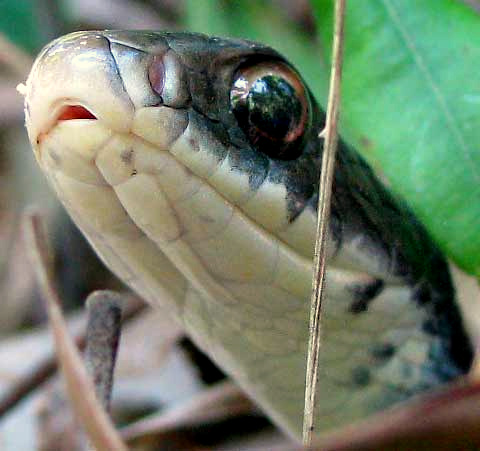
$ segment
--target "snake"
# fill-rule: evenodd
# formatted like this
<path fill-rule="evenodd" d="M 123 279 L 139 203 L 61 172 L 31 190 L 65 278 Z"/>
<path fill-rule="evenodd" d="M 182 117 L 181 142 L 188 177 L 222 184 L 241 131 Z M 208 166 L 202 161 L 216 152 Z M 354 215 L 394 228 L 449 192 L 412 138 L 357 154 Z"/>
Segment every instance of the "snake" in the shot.
<path fill-rule="evenodd" d="M 63 205 L 105 264 L 142 298 L 182 325 L 189 337 L 240 386 L 283 431 L 295 438 L 301 438 L 312 274 L 325 115 L 295 67 L 271 47 L 245 40 L 210 37 L 202 34 L 143 31 L 92 31 L 71 33 L 48 44 L 37 57 L 25 86 L 26 129 L 37 161 Z M 468 372 L 472 360 L 472 345 L 464 327 L 446 259 L 404 201 L 389 191 L 352 146 L 340 139 L 334 171 L 331 210 L 326 243 L 327 259 L 318 368 L 319 378 L 315 428 L 320 434 L 415 397 Z"/>

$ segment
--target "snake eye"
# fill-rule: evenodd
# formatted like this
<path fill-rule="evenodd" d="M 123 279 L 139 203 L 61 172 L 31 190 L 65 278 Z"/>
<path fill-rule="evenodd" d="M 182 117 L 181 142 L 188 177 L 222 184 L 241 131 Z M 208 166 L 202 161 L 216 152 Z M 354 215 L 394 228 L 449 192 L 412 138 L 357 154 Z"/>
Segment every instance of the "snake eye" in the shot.
<path fill-rule="evenodd" d="M 304 84 L 296 72 L 285 63 L 275 62 L 263 62 L 252 65 L 240 67 L 235 74 L 230 96 L 231 107 L 240 127 L 247 137 L 254 148 L 274 158 L 288 160 L 296 158 L 301 152 L 304 133 L 308 126 L 310 115 L 309 99 Z"/>

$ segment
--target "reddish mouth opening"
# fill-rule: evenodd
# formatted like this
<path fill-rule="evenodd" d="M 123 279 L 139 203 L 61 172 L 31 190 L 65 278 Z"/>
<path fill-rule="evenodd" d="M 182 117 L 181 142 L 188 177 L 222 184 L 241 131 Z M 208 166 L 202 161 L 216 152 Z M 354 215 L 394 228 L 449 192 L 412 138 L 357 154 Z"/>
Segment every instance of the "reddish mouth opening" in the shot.
<path fill-rule="evenodd" d="M 71 120 L 84 119 L 97 120 L 96 116 L 94 115 L 88 110 L 82 106 L 76 105 L 69 105 L 64 107 L 63 107 L 58 116 L 57 120 L 62 121 Z"/>

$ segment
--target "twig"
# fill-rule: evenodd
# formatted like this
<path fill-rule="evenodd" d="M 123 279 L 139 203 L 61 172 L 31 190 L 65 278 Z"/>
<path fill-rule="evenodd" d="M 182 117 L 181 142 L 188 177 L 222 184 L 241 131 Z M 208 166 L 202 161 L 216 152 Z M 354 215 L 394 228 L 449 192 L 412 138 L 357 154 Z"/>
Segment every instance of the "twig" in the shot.
<path fill-rule="evenodd" d="M 57 372 L 58 366 L 55 354 L 52 353 L 40 359 L 28 374 L 15 381 L 5 393 L 0 398 L 0 418 L 13 408 L 23 399 L 31 393 Z M 123 322 L 127 321 L 136 316 L 138 312 L 144 308 L 145 304 L 135 297 L 130 296 L 126 305 L 123 311 L 122 318 Z M 80 350 L 84 349 L 86 341 L 86 335 L 84 330 L 75 335 L 74 341 Z"/>
<path fill-rule="evenodd" d="M 104 291 L 93 292 L 87 299 L 88 318 L 85 355 L 85 361 L 87 368 L 95 386 L 97 397 L 102 404 L 106 411 L 109 411 L 114 369 L 121 330 L 121 306 L 122 300 L 121 295 L 112 291 Z"/>
<path fill-rule="evenodd" d="M 42 219 L 38 214 L 31 212 L 26 216 L 25 227 L 26 237 L 28 241 L 32 265 L 36 274 L 39 287 L 47 304 L 47 310 L 57 353 L 73 408 L 85 429 L 91 443 L 98 449 L 126 451 L 127 449 L 111 422 L 109 417 L 99 402 L 95 395 L 94 387 L 88 375 L 79 353 L 69 335 L 61 310 L 58 295 L 54 288 L 53 265 L 52 257 L 47 245 Z"/>
<path fill-rule="evenodd" d="M 337 129 L 340 100 L 340 88 L 343 48 L 343 39 L 345 6 L 346 0 L 335 0 L 335 26 L 332 55 L 332 65 L 330 83 L 330 91 L 326 118 L 325 139 L 322 161 L 319 190 L 318 216 L 314 263 L 314 267 L 310 316 L 306 379 L 304 420 L 303 425 L 303 442 L 305 446 L 311 446 L 315 420 L 315 412 L 318 376 L 318 363 L 320 347 L 320 327 L 322 298 L 324 290 L 324 281 L 326 249 L 326 240 L 329 224 L 330 204 L 335 162 L 335 157 L 338 139 Z"/>
<path fill-rule="evenodd" d="M 0 418 L 8 412 L 27 396 L 52 376 L 56 372 L 58 367 L 55 355 L 51 354 L 43 359 L 24 377 L 15 382 L 5 394 L 0 399 Z M 84 335 L 76 337 L 75 341 L 80 348 L 84 345 Z"/>
<path fill-rule="evenodd" d="M 150 435 L 155 435 L 157 439 L 171 432 L 221 420 L 243 414 L 251 414 L 255 409 L 254 405 L 234 383 L 229 381 L 218 383 L 211 387 L 206 389 L 191 399 L 159 414 L 154 414 L 127 426 L 121 430 L 122 437 L 129 442 Z"/>

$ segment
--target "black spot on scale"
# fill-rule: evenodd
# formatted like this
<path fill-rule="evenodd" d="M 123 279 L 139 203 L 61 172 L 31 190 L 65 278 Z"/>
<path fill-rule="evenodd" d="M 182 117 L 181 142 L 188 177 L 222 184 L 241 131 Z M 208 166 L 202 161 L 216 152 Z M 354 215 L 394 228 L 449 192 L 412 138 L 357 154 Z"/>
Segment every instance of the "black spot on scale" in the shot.
<path fill-rule="evenodd" d="M 430 318 L 426 320 L 425 320 L 422 325 L 422 331 L 430 335 L 437 335 L 439 331 L 436 322 L 434 318 Z"/>
<path fill-rule="evenodd" d="M 354 299 L 350 306 L 349 311 L 352 313 L 356 314 L 364 312 L 368 309 L 368 305 L 370 301 L 380 294 L 384 287 L 384 283 L 382 279 L 377 279 L 372 282 L 364 285 L 359 285 L 357 284 L 350 287 L 349 288 L 353 295 Z"/>
<path fill-rule="evenodd" d="M 201 149 L 200 148 L 198 141 L 193 138 L 189 138 L 188 140 L 189 146 L 190 144 L 191 149 L 197 152 Z"/>
<path fill-rule="evenodd" d="M 391 358 L 395 353 L 396 349 L 394 345 L 390 343 L 376 343 L 369 349 L 370 353 L 375 360 L 379 362 L 387 360 Z"/>
<path fill-rule="evenodd" d="M 431 302 L 432 298 L 432 292 L 431 288 L 429 284 L 424 282 L 417 286 L 414 291 L 412 297 L 418 304 L 420 306 L 424 306 L 430 302 Z"/>
<path fill-rule="evenodd" d="M 363 366 L 359 366 L 354 368 L 353 367 L 351 374 L 351 379 L 354 385 L 362 387 L 367 385 L 369 384 L 371 379 L 371 375 L 370 371 L 367 367 Z"/>
<path fill-rule="evenodd" d="M 131 147 L 130 149 L 125 149 L 121 152 L 120 157 L 121 161 L 127 165 L 129 165 L 131 164 L 133 160 L 134 151 Z"/>

